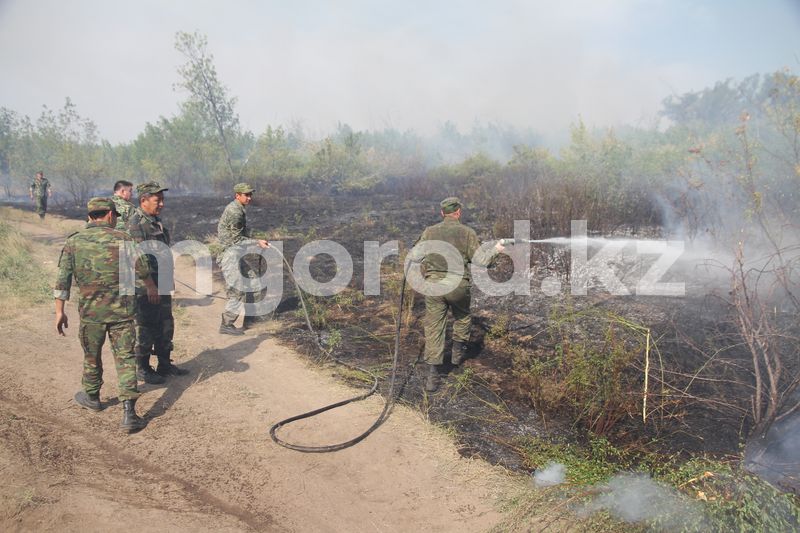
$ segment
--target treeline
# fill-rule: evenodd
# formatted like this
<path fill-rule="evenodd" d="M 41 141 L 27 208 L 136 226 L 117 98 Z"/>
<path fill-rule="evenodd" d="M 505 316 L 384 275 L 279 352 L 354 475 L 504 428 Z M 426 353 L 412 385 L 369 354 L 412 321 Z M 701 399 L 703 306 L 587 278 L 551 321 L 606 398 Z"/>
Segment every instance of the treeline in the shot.
<path fill-rule="evenodd" d="M 68 196 L 65 201 L 81 204 L 93 190 L 103 188 L 118 178 L 138 182 L 156 180 L 169 185 L 176 192 L 205 194 L 229 190 L 231 183 L 246 180 L 276 194 L 293 194 L 328 191 L 366 194 L 408 178 L 425 179 L 434 171 L 477 154 L 494 161 L 503 161 L 513 156 L 516 147 L 536 143 L 535 134 L 496 124 L 476 124 L 466 133 L 459 132 L 453 123 L 445 123 L 435 135 L 424 137 L 410 130 L 355 131 L 348 124 L 339 124 L 333 133 L 321 139 L 311 139 L 300 123 L 267 127 L 260 135 L 232 128 L 226 135 L 226 147 L 202 114 L 186 104 L 178 115 L 146 124 L 144 130 L 130 143 L 113 145 L 99 138 L 96 123 L 78 113 L 76 106 L 67 98 L 62 110 L 45 109 L 35 121 L 6 108 L 0 108 L 0 178 L 5 196 L 21 195 L 37 169 L 42 169 L 59 190 Z"/>
<path fill-rule="evenodd" d="M 701 233 L 721 237 L 727 227 L 761 210 L 795 221 L 800 170 L 800 84 L 796 75 L 787 71 L 751 76 L 739 82 L 728 80 L 701 91 L 670 97 L 662 103 L 662 127 L 593 131 L 580 122 L 572 126 L 570 142 L 556 154 L 541 146 L 535 133 L 497 125 L 477 125 L 464 134 L 451 123 L 444 124 L 436 135 L 426 138 L 410 130 L 357 131 L 344 123 L 324 139 L 309 138 L 300 124 L 267 127 L 259 135 L 241 128 L 234 98 L 218 77 L 204 35 L 178 32 L 175 47 L 185 60 L 178 70 L 177 89 L 186 95 L 177 114 L 147 124 L 134 141 L 114 146 L 99 137 L 95 122 L 81 115 L 68 98 L 61 110 L 46 109 L 34 120 L 0 107 L 0 178 L 6 195 L 24 194 L 33 173 L 41 168 L 70 203 L 80 206 L 93 192 L 104 192 L 117 178 L 137 182 L 156 179 L 177 192 L 206 193 L 228 191 L 232 183 L 245 180 L 276 197 L 313 192 L 363 194 L 390 192 L 409 197 L 432 198 L 455 193 L 463 196 L 506 235 L 514 218 L 527 218 L 544 232 L 567 231 L 571 219 L 588 219 L 590 229 L 607 232 L 621 226 L 662 224 L 690 239 Z"/>
<path fill-rule="evenodd" d="M 182 71 L 189 96 L 175 116 L 148 123 L 134 141 L 114 146 L 99 137 L 95 122 L 81 115 L 68 98 L 61 110 L 45 109 L 35 121 L 6 108 L 0 108 L 0 179 L 6 196 L 24 194 L 33 173 L 41 168 L 62 194 L 61 201 L 78 205 L 119 178 L 137 182 L 156 179 L 177 192 L 212 193 L 228 190 L 233 182 L 247 180 L 274 197 L 314 192 L 354 194 L 394 193 L 411 198 L 431 198 L 458 193 L 497 225 L 497 234 L 507 234 L 514 218 L 527 218 L 544 232 L 567 231 L 571 219 L 588 219 L 590 228 L 607 232 L 619 227 L 664 224 L 690 239 L 700 233 L 719 233 L 721 228 L 756 209 L 771 209 L 782 216 L 795 217 L 800 176 L 800 89 L 796 75 L 786 72 L 718 83 L 712 88 L 665 99 L 661 114 L 668 128 L 591 130 L 580 122 L 572 126 L 570 142 L 557 153 L 539 146 L 535 133 L 491 124 L 475 126 L 464 134 L 449 122 L 435 135 L 426 138 L 410 130 L 357 131 L 344 123 L 322 140 L 309 138 L 300 124 L 267 127 L 260 135 L 241 130 L 234 100 L 212 75 L 215 86 L 204 92 L 190 81 L 209 77 Z M 204 55 L 203 38 L 188 34 L 190 51 Z M 208 106 L 201 94 L 217 94 L 214 108 Z"/>

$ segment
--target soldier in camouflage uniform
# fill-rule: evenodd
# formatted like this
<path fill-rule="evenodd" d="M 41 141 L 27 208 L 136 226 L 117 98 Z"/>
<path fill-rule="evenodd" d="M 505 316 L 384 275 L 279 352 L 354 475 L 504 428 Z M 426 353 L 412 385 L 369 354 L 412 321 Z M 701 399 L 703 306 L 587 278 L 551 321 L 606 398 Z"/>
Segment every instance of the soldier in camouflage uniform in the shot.
<path fill-rule="evenodd" d="M 428 374 L 425 385 L 426 392 L 435 392 L 440 384 L 439 367 L 444 363 L 445 334 L 448 310 L 452 310 L 454 319 L 453 330 L 453 342 L 451 359 L 452 365 L 458 365 L 462 362 L 470 336 L 471 320 L 470 310 L 471 296 L 471 278 L 469 266 L 471 262 L 487 267 L 494 257 L 505 249 L 499 242 L 488 254 L 477 253 L 481 244 L 475 231 L 460 222 L 462 205 L 458 198 L 450 197 L 440 203 L 443 221 L 425 229 L 418 242 L 440 241 L 450 244 L 460 253 L 464 269 L 463 274 L 450 292 L 442 296 L 425 296 L 426 312 L 423 321 L 425 336 L 425 361 L 428 365 Z M 444 283 L 448 272 L 448 263 L 442 255 L 435 253 L 422 254 L 419 247 L 412 250 L 411 259 L 415 261 L 422 260 L 426 281 L 433 283 Z"/>
<path fill-rule="evenodd" d="M 65 303 L 69 298 L 73 280 L 80 290 L 78 304 L 80 320 L 79 337 L 84 353 L 83 389 L 75 394 L 75 401 L 83 407 L 97 412 L 102 409 L 99 395 L 103 372 L 101 352 L 107 334 L 110 340 L 119 383 L 119 397 L 123 405 L 122 429 L 133 431 L 143 428 L 146 423 L 135 413 L 135 403 L 139 395 L 135 372 L 134 345 L 134 297 L 121 294 L 120 273 L 120 250 L 127 247 L 126 258 L 133 259 L 133 242 L 127 233 L 115 230 L 116 214 L 113 202 L 107 198 L 92 198 L 88 203 L 89 222 L 85 228 L 68 237 L 60 257 L 58 275 L 54 290 L 57 332 L 63 336 L 68 325 Z M 157 289 L 149 280 L 146 262 L 139 260 L 135 266 L 136 277 L 146 283 L 151 297 L 157 296 Z"/>
<path fill-rule="evenodd" d="M 173 288 L 173 269 L 171 252 L 167 252 L 161 259 L 150 253 L 146 255 L 150 271 L 150 279 L 159 287 L 159 296 L 155 302 L 151 301 L 144 292 L 142 287 L 137 287 L 136 314 L 137 336 L 136 350 L 137 374 L 138 378 L 146 383 L 155 384 L 164 383 L 166 377 L 174 375 L 184 375 L 189 372 L 172 364 L 170 356 L 173 346 L 174 323 L 170 293 Z M 141 245 L 146 245 L 148 241 L 156 241 L 166 250 L 170 243 L 169 233 L 159 217 L 164 204 L 163 192 L 168 190 L 156 182 L 152 181 L 136 186 L 139 197 L 139 207 L 134 210 L 125 227 L 133 239 Z M 154 371 L 149 362 L 152 354 L 158 358 L 158 368 Z M 165 280 L 159 285 L 159 268 Z"/>
<path fill-rule="evenodd" d="M 116 229 L 126 231 L 127 222 L 135 208 L 131 201 L 133 184 L 125 180 L 119 180 L 114 185 L 114 193 L 111 198 L 115 205 L 118 214 L 117 218 Z"/>
<path fill-rule="evenodd" d="M 263 249 L 269 246 L 268 241 L 261 239 L 252 239 L 250 231 L 247 226 L 245 209 L 252 199 L 252 193 L 256 190 L 246 183 L 240 183 L 234 186 L 235 199 L 225 207 L 218 224 L 218 236 L 222 251 L 218 259 L 223 270 L 227 268 L 235 268 L 239 265 L 230 265 L 222 258 L 224 251 L 233 246 L 257 245 Z M 253 292 L 244 292 L 232 286 L 228 285 L 226 290 L 228 301 L 223 312 L 219 332 L 223 334 L 236 335 L 241 335 L 253 318 L 246 315 L 241 329 L 235 327 L 234 323 L 240 314 L 243 304 L 254 302 L 254 296 Z M 260 258 L 252 260 L 246 257 L 243 261 L 245 265 L 244 271 L 240 268 L 239 272 L 249 278 L 257 278 L 260 274 Z"/>
<path fill-rule="evenodd" d="M 48 198 L 52 196 L 52 190 L 49 182 L 43 175 L 43 171 L 38 171 L 30 186 L 30 198 L 35 201 L 36 205 L 35 209 L 41 220 L 43 220 L 46 215 Z"/>

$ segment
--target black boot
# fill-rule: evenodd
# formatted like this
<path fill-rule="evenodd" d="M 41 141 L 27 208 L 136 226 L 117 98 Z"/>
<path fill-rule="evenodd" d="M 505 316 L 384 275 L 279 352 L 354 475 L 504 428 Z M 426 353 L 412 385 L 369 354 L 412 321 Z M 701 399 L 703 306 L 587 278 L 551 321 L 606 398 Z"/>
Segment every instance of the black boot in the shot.
<path fill-rule="evenodd" d="M 173 364 L 169 356 L 164 357 L 160 356 L 158 358 L 158 366 L 156 372 L 159 376 L 165 377 L 172 376 L 181 376 L 189 374 L 188 370 L 179 367 Z"/>
<path fill-rule="evenodd" d="M 467 344 L 465 342 L 457 341 L 453 341 L 452 351 L 451 356 L 451 363 L 456 366 L 462 363 L 465 357 L 467 348 Z"/>
<path fill-rule="evenodd" d="M 227 324 L 224 322 L 222 322 L 219 329 L 219 334 L 225 334 L 229 335 L 238 336 L 244 335 L 243 330 L 236 327 L 232 324 Z"/>
<path fill-rule="evenodd" d="M 162 384 L 166 381 L 162 376 L 158 375 L 149 364 L 149 356 L 143 357 L 136 356 L 137 375 L 137 379 L 142 382 L 149 384 Z"/>
<path fill-rule="evenodd" d="M 75 394 L 74 399 L 76 403 L 82 407 L 93 411 L 98 412 L 102 410 L 102 405 L 99 398 L 99 394 L 89 394 L 82 390 Z"/>
<path fill-rule="evenodd" d="M 135 411 L 135 404 L 136 400 L 122 400 L 123 408 L 123 418 L 121 424 L 122 429 L 131 432 L 138 431 L 146 426 L 146 421 L 137 415 Z"/>
<path fill-rule="evenodd" d="M 429 368 L 428 375 L 426 379 L 424 388 L 426 392 L 430 393 L 434 392 L 439 388 L 440 382 L 440 378 L 437 366 L 430 363 Z"/>

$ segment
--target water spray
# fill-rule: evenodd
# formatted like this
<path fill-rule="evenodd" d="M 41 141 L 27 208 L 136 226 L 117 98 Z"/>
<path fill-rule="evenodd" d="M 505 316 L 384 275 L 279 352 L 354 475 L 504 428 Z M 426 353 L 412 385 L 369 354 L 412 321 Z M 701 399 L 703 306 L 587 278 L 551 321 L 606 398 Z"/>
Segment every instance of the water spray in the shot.
<path fill-rule="evenodd" d="M 639 243 L 648 244 L 653 243 L 658 244 L 662 244 L 666 241 L 660 240 L 646 239 L 624 238 L 615 239 L 602 237 L 596 237 L 579 236 L 575 237 L 557 237 L 537 239 L 503 238 L 497 241 L 504 246 L 519 244 L 549 244 L 565 246 L 575 243 L 579 243 L 597 247 L 613 243 L 624 243 L 625 246 Z"/>

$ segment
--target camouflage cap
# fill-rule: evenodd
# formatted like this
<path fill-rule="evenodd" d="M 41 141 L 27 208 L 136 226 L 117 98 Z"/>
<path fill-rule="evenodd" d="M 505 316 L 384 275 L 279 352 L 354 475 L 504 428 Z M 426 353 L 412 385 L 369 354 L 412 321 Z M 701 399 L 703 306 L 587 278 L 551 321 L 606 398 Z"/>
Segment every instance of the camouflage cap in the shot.
<path fill-rule="evenodd" d="M 89 213 L 105 211 L 112 211 L 118 214 L 116 207 L 114 203 L 110 198 L 104 197 L 93 197 L 88 201 L 87 206 L 87 212 Z"/>
<path fill-rule="evenodd" d="M 462 207 L 460 200 L 456 197 L 449 197 L 440 202 L 441 209 L 444 214 L 448 214 L 453 213 Z"/>
<path fill-rule="evenodd" d="M 239 183 L 235 185 L 233 189 L 235 193 L 245 193 L 243 194 L 251 193 L 255 191 L 255 189 L 248 184 L 246 183 Z"/>
<path fill-rule="evenodd" d="M 137 186 L 137 191 L 139 195 L 146 194 L 155 194 L 160 192 L 169 190 L 170 189 L 161 186 L 158 182 L 154 181 L 150 181 Z"/>

